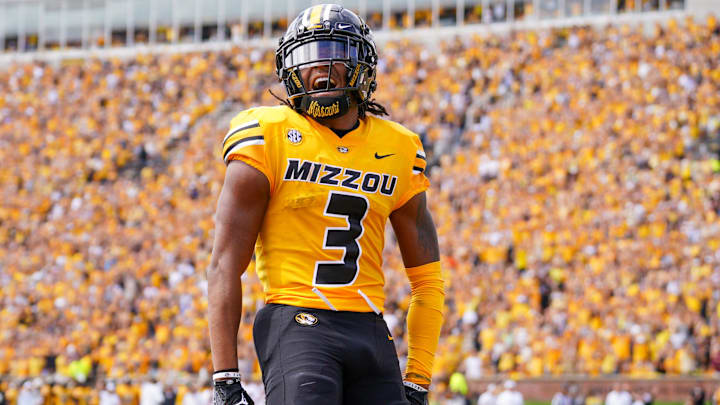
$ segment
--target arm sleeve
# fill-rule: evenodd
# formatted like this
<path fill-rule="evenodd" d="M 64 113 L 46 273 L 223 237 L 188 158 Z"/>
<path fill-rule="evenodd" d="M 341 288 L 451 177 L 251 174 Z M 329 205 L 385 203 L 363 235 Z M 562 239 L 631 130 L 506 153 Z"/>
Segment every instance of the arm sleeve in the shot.
<path fill-rule="evenodd" d="M 271 187 L 271 192 L 274 184 L 274 176 L 268 161 L 266 150 L 264 129 L 261 122 L 246 112 L 242 112 L 231 121 L 230 129 L 224 137 L 222 144 L 222 157 L 226 165 L 235 160 L 239 160 L 258 170 L 266 176 Z"/>
<path fill-rule="evenodd" d="M 432 368 L 443 321 L 444 287 L 441 271 L 440 262 L 433 262 L 424 265 L 405 269 L 411 286 L 411 300 L 407 316 L 408 340 L 408 360 L 406 368 L 406 380 L 418 384 L 426 384 L 431 382 Z"/>
<path fill-rule="evenodd" d="M 430 184 L 425 174 L 425 170 L 427 165 L 426 160 L 426 156 L 421 142 L 418 136 L 414 134 L 413 139 L 413 146 L 414 156 L 412 160 L 411 174 L 408 186 L 398 200 L 393 208 L 395 210 L 401 207 L 414 196 L 428 189 Z"/>

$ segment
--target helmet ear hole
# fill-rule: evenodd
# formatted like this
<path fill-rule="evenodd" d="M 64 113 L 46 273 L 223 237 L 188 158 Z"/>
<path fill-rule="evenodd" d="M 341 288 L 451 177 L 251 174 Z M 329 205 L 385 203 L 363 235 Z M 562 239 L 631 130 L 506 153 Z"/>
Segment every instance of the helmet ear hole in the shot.
<path fill-rule="evenodd" d="M 283 64 L 281 55 L 276 55 L 276 72 L 278 76 L 282 78 Z"/>

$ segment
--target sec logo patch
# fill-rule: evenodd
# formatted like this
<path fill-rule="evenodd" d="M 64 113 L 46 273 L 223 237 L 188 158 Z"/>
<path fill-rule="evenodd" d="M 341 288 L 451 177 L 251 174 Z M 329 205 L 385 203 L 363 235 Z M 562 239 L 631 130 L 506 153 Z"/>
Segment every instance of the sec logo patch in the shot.
<path fill-rule="evenodd" d="M 311 314 L 303 312 L 302 312 L 295 315 L 295 320 L 299 325 L 306 326 L 313 326 L 317 325 L 318 321 L 317 317 Z"/>
<path fill-rule="evenodd" d="M 303 138 L 302 134 L 297 130 L 295 129 L 289 129 L 287 133 L 287 139 L 290 143 L 294 145 L 298 145 L 302 142 Z"/>

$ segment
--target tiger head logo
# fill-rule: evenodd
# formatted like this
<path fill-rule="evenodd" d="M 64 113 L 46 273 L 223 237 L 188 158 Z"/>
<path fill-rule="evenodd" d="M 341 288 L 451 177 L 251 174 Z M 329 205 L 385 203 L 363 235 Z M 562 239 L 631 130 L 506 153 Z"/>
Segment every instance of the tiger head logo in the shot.
<path fill-rule="evenodd" d="M 295 321 L 299 324 L 303 326 L 315 326 L 318 322 L 318 318 L 315 316 L 309 313 L 302 312 L 295 315 Z"/>

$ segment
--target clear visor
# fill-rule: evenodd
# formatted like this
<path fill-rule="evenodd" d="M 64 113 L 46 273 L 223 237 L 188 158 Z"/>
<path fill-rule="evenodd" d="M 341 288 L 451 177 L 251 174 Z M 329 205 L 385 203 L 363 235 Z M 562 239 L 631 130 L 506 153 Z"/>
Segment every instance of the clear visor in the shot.
<path fill-rule="evenodd" d="M 285 66 L 295 66 L 313 63 L 314 62 L 329 62 L 330 59 L 337 60 L 358 60 L 358 48 L 354 43 L 349 44 L 347 41 L 319 40 L 303 44 L 288 51 L 285 56 Z"/>

